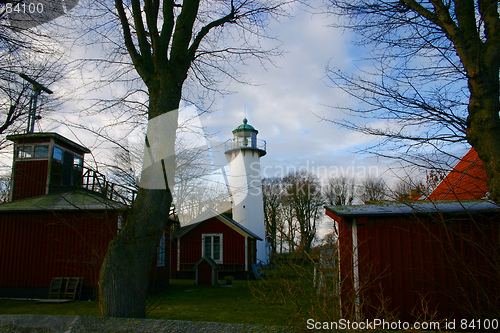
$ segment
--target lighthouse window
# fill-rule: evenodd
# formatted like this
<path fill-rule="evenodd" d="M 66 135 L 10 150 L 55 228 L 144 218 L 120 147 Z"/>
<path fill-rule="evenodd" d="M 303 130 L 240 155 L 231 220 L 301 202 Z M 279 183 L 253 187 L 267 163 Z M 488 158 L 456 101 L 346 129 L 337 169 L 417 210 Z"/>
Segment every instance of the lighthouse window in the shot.
<path fill-rule="evenodd" d="M 207 256 L 211 257 L 214 261 L 218 262 L 222 262 L 222 234 L 204 234 L 203 237 L 203 256 Z"/>

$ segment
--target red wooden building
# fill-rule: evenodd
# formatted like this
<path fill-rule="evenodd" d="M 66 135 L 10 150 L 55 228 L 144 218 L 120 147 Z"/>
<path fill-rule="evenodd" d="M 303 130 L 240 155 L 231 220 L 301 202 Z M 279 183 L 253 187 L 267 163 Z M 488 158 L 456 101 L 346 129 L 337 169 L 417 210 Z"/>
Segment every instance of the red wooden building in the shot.
<path fill-rule="evenodd" d="M 195 279 L 195 265 L 205 256 L 210 257 L 219 267 L 218 271 L 221 278 L 225 276 L 230 275 L 240 278 L 245 277 L 252 272 L 252 264 L 256 264 L 256 241 L 261 239 L 252 232 L 230 218 L 226 215 L 210 210 L 195 219 L 188 225 L 183 227 L 172 235 L 171 268 L 172 277 L 177 278 L 186 278 Z"/>
<path fill-rule="evenodd" d="M 83 296 L 92 297 L 92 292 L 97 283 L 101 264 L 106 253 L 108 244 L 117 233 L 133 197 L 117 191 L 115 186 L 107 181 L 103 175 L 83 167 L 84 155 L 90 151 L 82 146 L 55 133 L 31 133 L 11 136 L 7 137 L 14 142 L 14 155 L 11 184 L 10 202 L 0 205 L 0 297 L 26 297 L 45 298 L 48 294 L 48 290 L 53 277 L 83 277 L 88 292 Z M 152 277 L 157 280 L 169 279 L 169 232 L 167 231 L 160 247 L 157 260 L 158 268 L 152 271 Z"/>
<path fill-rule="evenodd" d="M 427 312 L 436 311 L 437 318 L 475 319 L 492 317 L 498 308 L 500 271 L 500 237 L 500 207 L 495 203 L 485 199 L 467 200 L 471 196 L 484 197 L 486 187 L 476 179 L 483 173 L 477 170 L 478 159 L 472 158 L 475 163 L 469 163 L 470 151 L 466 156 L 429 197 L 452 198 L 461 200 L 412 200 L 405 202 L 384 202 L 355 206 L 328 206 L 325 213 L 338 223 L 342 317 L 379 318 L 390 313 L 400 319 L 412 322 L 423 312 L 423 303 L 428 306 Z M 376 313 L 383 306 L 387 312 L 383 314 Z M 472 169 L 472 175 L 466 175 Z"/>

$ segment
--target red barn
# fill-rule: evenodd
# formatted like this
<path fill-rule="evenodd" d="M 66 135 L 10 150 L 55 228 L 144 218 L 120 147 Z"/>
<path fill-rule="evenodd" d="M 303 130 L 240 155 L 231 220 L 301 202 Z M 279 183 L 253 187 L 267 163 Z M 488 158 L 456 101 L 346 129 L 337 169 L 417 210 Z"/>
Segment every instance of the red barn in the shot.
<path fill-rule="evenodd" d="M 437 319 L 451 318 L 460 319 L 478 319 L 496 316 L 500 297 L 500 270 L 500 237 L 500 205 L 488 200 L 464 200 L 484 197 L 486 193 L 485 173 L 475 151 L 471 150 L 457 165 L 428 198 L 437 200 L 411 200 L 407 202 L 384 202 L 355 206 L 326 206 L 326 214 L 337 222 L 339 234 L 341 296 L 343 316 L 378 318 L 384 315 L 376 313 L 381 307 L 401 320 L 416 321 L 418 314 L 424 312 L 423 306 L 427 305 L 427 312 L 436 312 Z"/>
<path fill-rule="evenodd" d="M 183 227 L 172 236 L 172 265 L 171 269 L 173 278 L 186 278 L 195 279 L 195 265 L 205 256 L 212 258 L 215 263 L 219 266 L 218 272 L 221 277 L 229 275 L 241 278 L 245 277 L 252 272 L 252 264 L 256 264 L 256 241 L 262 239 L 241 225 L 225 215 L 209 210 L 195 219 L 188 225 Z"/>
<path fill-rule="evenodd" d="M 134 199 L 132 192 L 126 197 L 116 191 L 116 186 L 106 181 L 105 177 L 97 172 L 83 167 L 84 155 L 88 149 L 55 133 L 32 133 L 8 136 L 14 143 L 14 155 L 11 184 L 10 202 L 0 205 L 0 297 L 25 297 L 46 298 L 53 277 L 83 277 L 88 290 L 84 297 L 91 297 L 97 283 L 101 264 L 110 241 L 117 233 L 128 209 L 127 203 Z M 154 280 L 169 280 L 169 255 L 170 233 L 167 229 L 157 256 L 157 265 L 151 275 Z"/>

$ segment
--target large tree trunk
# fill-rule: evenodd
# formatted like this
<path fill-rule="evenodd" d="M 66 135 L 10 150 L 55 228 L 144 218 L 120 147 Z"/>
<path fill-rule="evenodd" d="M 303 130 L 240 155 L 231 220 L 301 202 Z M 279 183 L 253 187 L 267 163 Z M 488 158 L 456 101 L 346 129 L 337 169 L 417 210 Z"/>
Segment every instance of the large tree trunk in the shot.
<path fill-rule="evenodd" d="M 470 97 L 468 108 L 469 113 L 467 121 L 467 138 L 470 144 L 474 147 L 484 164 L 488 178 L 488 189 L 493 200 L 500 204 L 500 105 L 499 80 L 500 58 L 500 21 L 498 17 L 498 4 L 494 1 L 485 8 L 481 8 L 485 22 L 485 34 L 489 37 L 486 42 L 477 41 L 477 47 L 470 47 L 469 58 L 460 54 L 462 61 L 467 72 Z"/>
<path fill-rule="evenodd" d="M 495 74 L 496 78 L 488 80 L 470 80 L 471 98 L 470 97 L 467 137 L 470 144 L 475 148 L 484 164 L 488 178 L 488 189 L 490 193 L 490 197 L 496 202 L 500 202 L 500 124 L 499 113 L 500 109 L 498 77 L 498 68 Z"/>
<path fill-rule="evenodd" d="M 149 93 L 149 118 L 145 157 L 147 159 L 149 147 L 156 147 L 156 153 L 166 153 L 149 157 L 149 166 L 144 162 L 138 195 L 122 229 L 114 238 L 110 244 L 100 272 L 99 291 L 100 311 L 103 316 L 113 317 L 144 318 L 146 314 L 146 299 L 149 280 L 149 275 L 159 243 L 164 231 L 168 228 L 169 214 L 173 198 L 172 194 L 175 165 L 174 147 L 175 143 L 175 133 L 177 126 L 177 110 L 180 102 L 182 85 L 173 80 L 161 82 L 152 80 L 148 85 Z M 161 119 L 159 127 L 156 120 L 170 112 L 173 117 L 167 118 L 168 123 Z M 155 127 L 154 143 L 150 137 L 150 127 Z M 185 79 L 185 75 L 180 78 Z"/>
<path fill-rule="evenodd" d="M 172 197 L 169 190 L 147 190 L 141 189 L 131 214 L 127 217 L 125 226 L 109 245 L 107 254 L 102 265 L 99 284 L 100 309 L 102 315 L 116 317 L 131 317 L 144 318 L 145 316 L 147 290 L 149 281 L 149 273 L 152 266 L 152 262 L 163 232 L 166 228 Z"/>

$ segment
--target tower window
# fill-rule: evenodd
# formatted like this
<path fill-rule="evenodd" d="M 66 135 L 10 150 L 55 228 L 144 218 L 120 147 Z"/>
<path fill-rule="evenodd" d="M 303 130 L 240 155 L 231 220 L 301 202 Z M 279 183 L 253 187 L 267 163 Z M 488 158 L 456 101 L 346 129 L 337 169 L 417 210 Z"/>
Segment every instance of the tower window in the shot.
<path fill-rule="evenodd" d="M 46 145 L 30 145 L 26 146 L 24 145 L 16 148 L 16 158 L 44 158 L 48 157 L 48 153 L 49 147 Z"/>
<path fill-rule="evenodd" d="M 19 158 L 31 158 L 32 156 L 32 146 L 20 146 L 22 147 L 18 147 L 17 150 L 16 157 Z"/>
<path fill-rule="evenodd" d="M 56 160 L 60 162 L 62 162 L 63 154 L 63 150 L 57 147 L 54 147 L 53 154 L 53 158 Z"/>
<path fill-rule="evenodd" d="M 48 146 L 34 146 L 34 152 L 33 157 L 36 158 L 47 157 L 48 155 L 48 150 L 49 150 Z"/>

